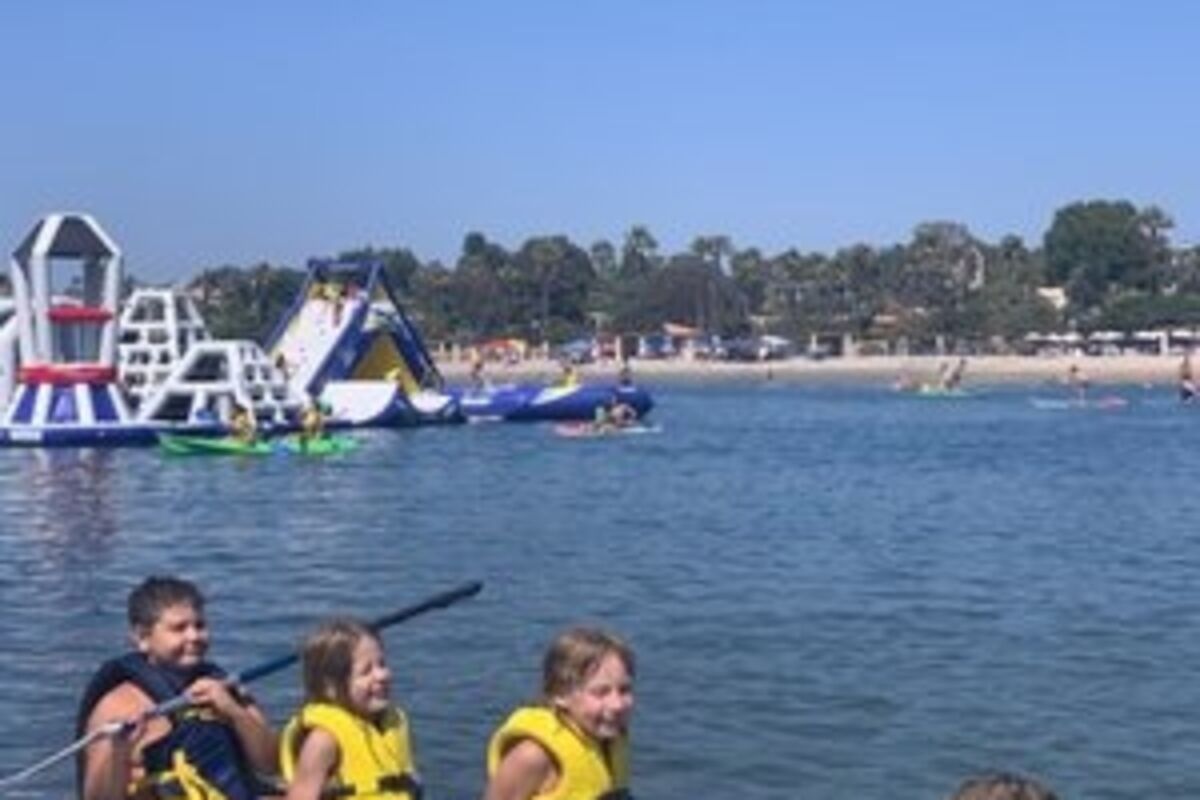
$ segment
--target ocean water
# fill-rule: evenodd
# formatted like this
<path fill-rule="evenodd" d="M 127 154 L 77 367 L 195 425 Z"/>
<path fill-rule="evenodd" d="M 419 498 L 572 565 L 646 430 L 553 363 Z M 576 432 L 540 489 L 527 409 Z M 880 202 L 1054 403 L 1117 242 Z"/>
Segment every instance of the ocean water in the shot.
<path fill-rule="evenodd" d="M 214 658 L 236 672 L 289 652 L 312 622 L 335 611 L 375 617 L 471 579 L 486 583 L 479 597 L 391 628 L 384 637 L 395 674 L 395 696 L 412 716 L 419 759 L 433 799 L 479 797 L 486 737 L 511 707 L 536 693 L 540 652 L 558 629 L 575 621 L 600 621 L 627 636 L 639 654 L 634 729 L 634 788 L 639 798 L 942 798 L 966 775 L 994 767 L 1034 773 L 1069 798 L 1200 797 L 1200 600 L 1200 408 L 1181 408 L 1164 389 L 1120 388 L 1130 405 L 1105 411 L 1034 402 L 1062 391 L 1038 386 L 982 390 L 966 398 L 917 398 L 879 388 L 766 384 L 655 386 L 660 433 L 589 440 L 558 438 L 547 425 L 492 425 L 364 433 L 364 447 L 345 458 L 167 458 L 154 451 L 0 451 L 0 714 L 0 773 L 8 775 L 72 741 L 77 695 L 97 662 L 124 647 L 124 600 L 128 589 L 148 573 L 172 572 L 194 578 L 208 593 Z M 300 698 L 295 668 L 263 679 L 252 688 L 274 721 L 282 722 Z M 66 798 L 73 776 L 67 762 L 48 770 L 8 796 Z"/>

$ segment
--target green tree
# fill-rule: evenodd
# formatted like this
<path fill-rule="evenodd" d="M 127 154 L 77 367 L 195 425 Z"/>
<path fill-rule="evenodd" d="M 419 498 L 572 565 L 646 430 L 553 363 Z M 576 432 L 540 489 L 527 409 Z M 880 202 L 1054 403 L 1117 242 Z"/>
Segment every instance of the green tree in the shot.
<path fill-rule="evenodd" d="M 704 261 L 691 252 L 674 256 L 649 279 L 640 309 L 644 328 L 649 329 L 666 322 L 674 322 L 696 327 L 702 330 L 724 334 L 735 334 L 746 329 L 744 305 L 734 282 L 714 265 Z"/>
<path fill-rule="evenodd" d="M 722 273 L 727 273 L 726 260 L 736 251 L 729 236 L 719 235 L 710 236 L 697 236 L 691 243 L 690 252 Z"/>
<path fill-rule="evenodd" d="M 390 282 L 398 291 L 405 295 L 411 292 L 413 280 L 422 267 L 420 260 L 407 248 L 376 248 L 366 246 L 342 252 L 338 257 L 338 261 L 357 263 L 380 263 L 387 274 Z"/>
<path fill-rule="evenodd" d="M 641 225 L 633 225 L 626 234 L 622 248 L 620 267 L 620 276 L 622 280 L 638 279 L 648 276 L 661 262 L 657 252 L 658 242 L 648 229 Z"/>
<path fill-rule="evenodd" d="M 766 313 L 765 306 L 768 292 L 775 282 L 771 261 L 766 260 L 757 248 L 749 248 L 734 253 L 731 260 L 731 274 L 734 282 L 745 301 L 748 313 L 762 315 Z"/>
<path fill-rule="evenodd" d="M 579 331 L 586 323 L 586 308 L 588 294 L 596 279 L 589 255 L 564 236 L 530 238 L 513 257 L 514 271 L 510 287 L 515 299 L 515 307 L 521 315 L 520 321 L 525 323 L 529 332 L 539 339 L 558 341 Z"/>
<path fill-rule="evenodd" d="M 1096 200 L 1071 204 L 1058 210 L 1044 238 L 1045 259 L 1049 277 L 1058 284 L 1065 285 L 1074 313 L 1085 316 L 1096 313 L 1104 303 L 1110 291 L 1126 288 L 1156 292 L 1164 272 L 1167 246 L 1164 233 L 1169 228 L 1168 217 L 1155 207 L 1141 213 L 1131 202 Z"/>
<path fill-rule="evenodd" d="M 204 270 L 188 287 L 195 295 L 199 295 L 198 308 L 215 337 L 251 339 L 261 342 L 268 336 L 294 301 L 303 284 L 305 274 L 296 270 L 273 267 L 265 262 L 244 270 L 230 265 Z"/>
<path fill-rule="evenodd" d="M 460 321 L 457 337 L 468 342 L 487 336 L 524 333 L 513 326 L 514 300 L 505 279 L 506 273 L 510 272 L 511 256 L 503 247 L 487 240 L 480 232 L 470 232 L 464 239 L 463 250 L 453 274 L 452 290 L 455 307 L 455 317 Z"/>

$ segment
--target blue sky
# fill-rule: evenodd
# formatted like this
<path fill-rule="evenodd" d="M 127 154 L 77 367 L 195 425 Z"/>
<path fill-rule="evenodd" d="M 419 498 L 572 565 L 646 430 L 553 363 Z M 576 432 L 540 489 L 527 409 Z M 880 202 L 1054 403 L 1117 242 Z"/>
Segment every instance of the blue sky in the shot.
<path fill-rule="evenodd" d="M 409 247 L 420 257 L 454 263 L 466 232 L 476 230 L 512 249 L 531 235 L 563 233 L 584 247 L 603 237 L 618 243 L 631 224 L 646 224 L 667 251 L 683 250 L 696 235 L 726 234 L 740 247 L 831 251 L 860 241 L 878 245 L 907 241 L 915 224 L 936 218 L 960 221 L 986 241 L 1011 232 L 1039 242 L 1057 207 L 1080 199 L 1121 198 L 1162 207 L 1176 219 L 1175 243 L 1200 242 L 1200 46 L 1200 4 L 1187 2 L 961 2 L 589 0 L 570 2 L 139 2 L 6 3 L 0 9 L 0 234 L 10 251 L 41 213 L 63 209 L 91 211 L 121 244 L 134 274 L 156 280 L 184 279 L 208 265 L 268 262 L 298 266 L 307 258 L 366 244 Z"/>

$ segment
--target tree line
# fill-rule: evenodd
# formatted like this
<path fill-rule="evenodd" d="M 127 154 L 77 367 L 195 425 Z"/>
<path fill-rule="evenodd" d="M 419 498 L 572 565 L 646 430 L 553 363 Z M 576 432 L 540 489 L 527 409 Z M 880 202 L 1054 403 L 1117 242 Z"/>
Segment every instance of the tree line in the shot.
<path fill-rule="evenodd" d="M 511 251 L 478 231 L 467 233 L 455 265 L 421 261 L 407 247 L 363 248 L 340 253 L 338 259 L 380 261 L 426 339 L 464 343 L 509 336 L 553 344 L 596 332 L 631 333 L 659 331 L 666 321 L 726 336 L 772 332 L 804 343 L 810 336 L 907 339 L 916 346 L 938 338 L 975 343 L 1015 341 L 1029 331 L 1120 330 L 1200 325 L 1200 247 L 1172 247 L 1172 219 L 1157 206 L 1138 207 L 1125 199 L 1074 202 L 1057 210 L 1039 245 L 1031 246 L 1014 234 L 987 243 L 957 221 L 931 221 L 916 225 L 908 242 L 879 247 L 859 243 L 828 254 L 792 248 L 770 256 L 754 246 L 739 248 L 725 235 L 698 236 L 684 252 L 664 253 L 648 227 L 633 225 L 619 242 L 601 240 L 584 247 L 561 235 L 535 236 Z M 228 266 L 204 269 L 188 284 L 216 336 L 263 338 L 293 300 L 304 278 L 303 271 L 264 263 L 247 268 Z M 1058 309 L 1046 287 L 1061 287 L 1067 301 Z"/>

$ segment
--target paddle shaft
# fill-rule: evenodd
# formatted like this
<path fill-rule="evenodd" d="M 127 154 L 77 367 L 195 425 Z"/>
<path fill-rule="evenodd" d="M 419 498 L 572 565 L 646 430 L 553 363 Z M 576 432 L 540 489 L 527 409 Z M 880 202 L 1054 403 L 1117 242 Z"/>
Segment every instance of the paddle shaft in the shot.
<path fill-rule="evenodd" d="M 430 611 L 445 608 L 479 593 L 484 586 L 481 582 L 475 581 L 433 596 L 421 602 L 380 617 L 369 622 L 368 626 L 374 631 L 379 631 Z M 237 684 L 246 684 L 286 668 L 299 660 L 301 654 L 297 651 L 288 654 L 238 673 L 232 681 Z M 167 703 L 180 699 L 175 698 Z"/>

